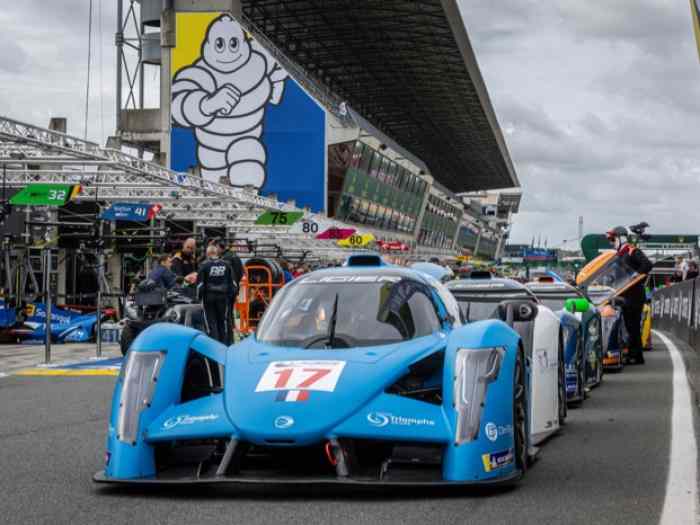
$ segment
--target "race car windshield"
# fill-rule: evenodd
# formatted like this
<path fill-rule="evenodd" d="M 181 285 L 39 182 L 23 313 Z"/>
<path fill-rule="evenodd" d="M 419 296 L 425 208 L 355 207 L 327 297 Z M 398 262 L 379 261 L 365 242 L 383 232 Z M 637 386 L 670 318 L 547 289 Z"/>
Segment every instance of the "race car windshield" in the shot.
<path fill-rule="evenodd" d="M 373 282 L 367 282 L 372 276 L 362 276 L 365 280 L 352 280 L 354 276 L 343 277 L 334 275 L 332 279 L 315 277 L 313 274 L 291 285 L 270 305 L 259 326 L 257 337 L 260 342 L 281 346 L 301 348 L 344 348 L 374 346 L 400 342 L 431 334 L 442 327 L 431 296 L 431 289 L 423 283 L 399 277 L 391 278 L 380 276 Z"/>
<path fill-rule="evenodd" d="M 581 286 L 590 287 L 594 286 L 600 290 L 608 290 L 607 294 L 598 294 L 594 297 L 592 297 L 594 304 L 600 304 L 616 293 L 621 292 L 642 278 L 638 273 L 627 265 L 622 258 L 617 257 L 608 263 L 589 280 L 581 284 Z"/>
<path fill-rule="evenodd" d="M 537 296 L 543 304 L 547 307 L 553 311 L 559 311 L 564 309 L 565 307 L 566 300 L 571 298 L 575 299 L 579 297 L 578 295 L 574 294 L 548 295 L 550 294 L 541 294 Z"/>
<path fill-rule="evenodd" d="M 488 319 L 495 318 L 498 305 L 500 301 L 487 302 L 465 301 L 460 300 L 459 303 L 462 314 L 465 322 L 473 322 Z"/>

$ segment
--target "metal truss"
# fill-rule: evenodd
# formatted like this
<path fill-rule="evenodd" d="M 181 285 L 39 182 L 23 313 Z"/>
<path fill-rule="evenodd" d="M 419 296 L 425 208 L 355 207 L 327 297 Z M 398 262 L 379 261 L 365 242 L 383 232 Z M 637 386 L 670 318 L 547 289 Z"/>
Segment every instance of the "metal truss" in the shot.
<path fill-rule="evenodd" d="M 293 207 L 259 195 L 253 192 L 208 181 L 192 174 L 176 172 L 115 149 L 103 148 L 96 144 L 79 138 L 24 123 L 4 117 L 0 117 L 0 164 L 53 164 L 64 168 L 49 176 L 42 182 L 51 182 L 51 178 L 58 179 L 62 177 L 77 177 L 76 172 L 65 173 L 65 168 L 98 164 L 103 167 L 111 167 L 113 171 L 108 174 L 103 174 L 99 171 L 86 171 L 83 180 L 94 180 L 98 183 L 118 187 L 130 185 L 136 188 L 146 185 L 155 185 L 173 192 L 193 193 L 205 198 L 217 197 L 223 199 L 229 199 L 263 209 L 286 210 Z M 47 152 L 53 155 L 47 157 Z"/>
<path fill-rule="evenodd" d="M 4 168 L 8 187 L 21 188 L 32 183 L 80 184 L 83 188 L 78 200 L 104 203 L 123 202 L 149 202 L 161 204 L 162 208 L 158 216 L 159 221 L 191 221 L 199 227 L 210 226 L 224 228 L 231 235 L 266 244 L 272 244 L 287 253 L 299 253 L 334 259 L 343 259 L 351 250 L 337 246 L 334 241 L 313 239 L 306 235 L 291 232 L 288 226 L 257 225 L 256 220 L 265 210 L 302 211 L 294 206 L 244 190 L 205 181 L 195 175 L 175 172 L 115 149 L 103 148 L 91 142 L 0 116 L 0 168 Z M 355 226 L 305 212 L 306 218 L 319 220 L 341 229 Z M 418 253 L 422 256 L 446 256 L 455 253 L 419 246 Z M 414 239 L 396 233 L 394 236 L 409 243 Z M 405 253 L 389 254 L 403 259 L 412 255 Z M 385 233 L 367 229 L 377 236 Z"/>

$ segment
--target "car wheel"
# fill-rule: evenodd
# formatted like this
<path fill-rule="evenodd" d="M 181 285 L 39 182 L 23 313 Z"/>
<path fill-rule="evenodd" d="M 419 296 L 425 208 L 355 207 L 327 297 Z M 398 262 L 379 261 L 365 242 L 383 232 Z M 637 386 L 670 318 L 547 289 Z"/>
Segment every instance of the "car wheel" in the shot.
<path fill-rule="evenodd" d="M 126 354 L 131 345 L 138 334 L 136 330 L 127 324 L 122 330 L 120 338 L 120 349 L 123 356 L 126 356 Z"/>
<path fill-rule="evenodd" d="M 566 375 L 564 351 L 563 350 L 562 334 L 560 333 L 559 337 L 558 368 L 558 391 L 559 413 L 559 422 L 560 426 L 564 424 L 568 413 L 566 387 Z"/>
<path fill-rule="evenodd" d="M 519 349 L 516 358 L 514 376 L 513 401 L 514 445 L 514 450 L 516 466 L 524 477 L 528 464 L 528 449 L 526 395 L 526 386 L 524 360 L 522 349 Z"/>

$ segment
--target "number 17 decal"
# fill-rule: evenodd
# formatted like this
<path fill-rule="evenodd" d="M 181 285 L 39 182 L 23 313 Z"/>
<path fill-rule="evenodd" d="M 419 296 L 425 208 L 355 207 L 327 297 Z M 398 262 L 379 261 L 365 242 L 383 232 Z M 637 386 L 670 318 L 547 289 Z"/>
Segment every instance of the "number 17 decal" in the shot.
<path fill-rule="evenodd" d="M 276 361 L 270 363 L 259 380 L 255 392 L 290 390 L 300 390 L 333 392 L 336 386 L 346 362 L 342 361 L 318 360 L 298 360 L 294 361 Z"/>

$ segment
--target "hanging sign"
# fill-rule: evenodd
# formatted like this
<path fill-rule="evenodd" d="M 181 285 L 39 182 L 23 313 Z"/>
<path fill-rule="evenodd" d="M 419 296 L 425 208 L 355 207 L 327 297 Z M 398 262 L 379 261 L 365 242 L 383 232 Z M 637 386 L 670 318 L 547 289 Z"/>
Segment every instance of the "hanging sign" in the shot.
<path fill-rule="evenodd" d="M 356 232 L 345 239 L 339 240 L 337 242 L 338 246 L 355 248 L 364 247 L 376 239 L 371 233 L 364 234 L 360 234 Z"/>
<path fill-rule="evenodd" d="M 302 218 L 305 213 L 301 211 L 295 212 L 271 211 L 267 211 L 258 217 L 255 224 L 258 225 L 270 225 L 291 226 Z"/>
<path fill-rule="evenodd" d="M 10 199 L 10 204 L 17 206 L 25 205 L 34 206 L 63 206 L 69 201 L 75 198 L 80 193 L 81 189 L 80 185 L 50 184 L 37 183 L 35 184 L 30 184 L 21 190 Z"/>
<path fill-rule="evenodd" d="M 147 221 L 154 217 L 161 209 L 160 205 L 154 205 L 147 203 L 114 203 L 111 207 L 102 212 L 99 219 L 114 221 L 118 220 L 122 221 L 143 222 Z"/>

